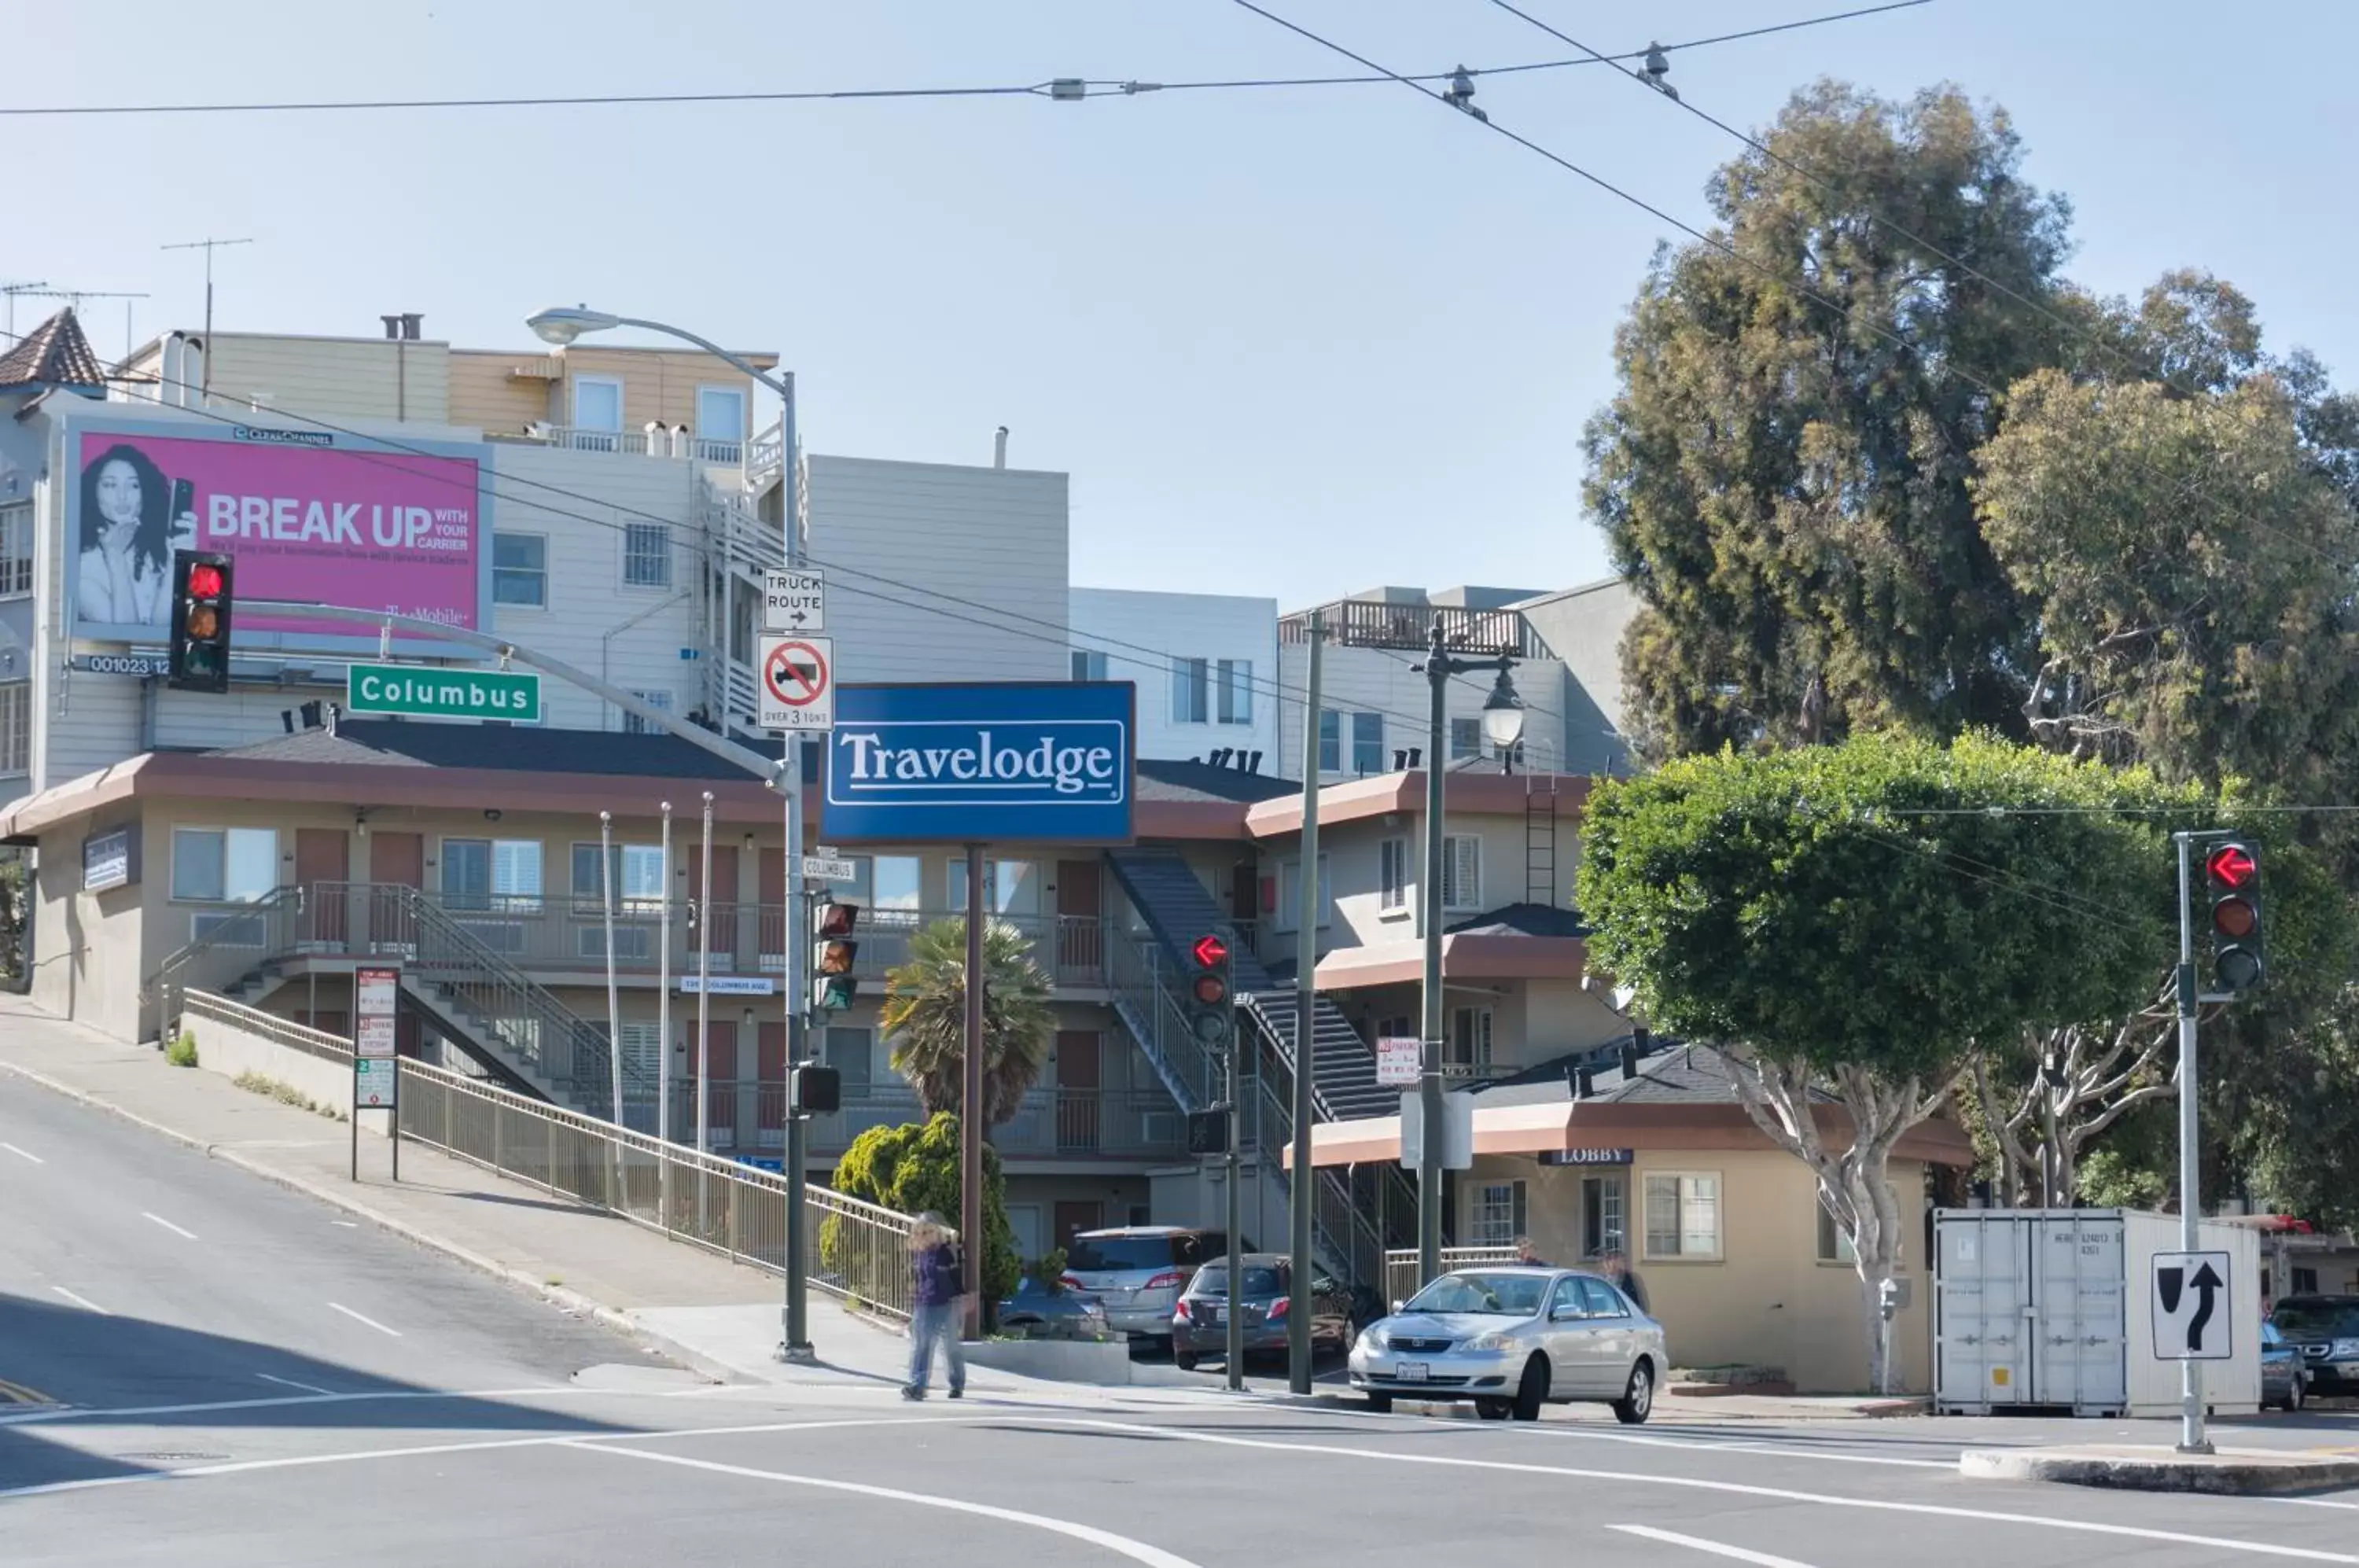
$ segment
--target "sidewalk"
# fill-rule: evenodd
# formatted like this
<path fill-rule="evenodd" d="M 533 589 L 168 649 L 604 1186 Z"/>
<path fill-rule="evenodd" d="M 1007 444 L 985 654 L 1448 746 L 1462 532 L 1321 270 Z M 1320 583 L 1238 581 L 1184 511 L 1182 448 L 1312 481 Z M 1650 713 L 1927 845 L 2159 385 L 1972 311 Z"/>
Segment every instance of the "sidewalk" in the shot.
<path fill-rule="evenodd" d="M 772 1359 L 780 1334 L 784 1281 L 412 1143 L 403 1145 L 401 1182 L 390 1181 L 387 1140 L 365 1131 L 360 1140 L 360 1181 L 350 1181 L 350 1126 L 252 1094 L 209 1070 L 174 1068 L 154 1049 L 125 1045 L 35 1007 L 23 997 L 0 994 L 0 1083 L 28 1081 L 120 1116 L 527 1290 L 560 1310 L 600 1318 L 658 1351 L 716 1378 L 806 1386 L 897 1385 L 906 1366 L 907 1339 L 851 1315 L 821 1292 L 810 1294 L 810 1334 L 821 1359 L 817 1367 L 787 1367 Z M 976 1387 L 1024 1388 L 1029 1381 L 995 1374 Z"/>

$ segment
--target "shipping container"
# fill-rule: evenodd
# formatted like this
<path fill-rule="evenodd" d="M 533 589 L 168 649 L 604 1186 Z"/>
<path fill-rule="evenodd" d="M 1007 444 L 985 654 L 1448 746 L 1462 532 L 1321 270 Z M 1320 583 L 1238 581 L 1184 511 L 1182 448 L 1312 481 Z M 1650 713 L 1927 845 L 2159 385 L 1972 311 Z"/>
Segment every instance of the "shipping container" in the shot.
<path fill-rule="evenodd" d="M 2154 1255 L 2180 1251 L 2180 1220 L 2174 1216 L 2123 1209 L 2027 1210 L 1942 1209 L 1935 1211 L 1936 1410 L 1946 1414 L 2055 1410 L 2082 1416 L 2169 1417 L 2180 1410 L 2180 1362 L 2156 1357 L 2151 1276 Z M 2260 1394 L 2259 1238 L 2247 1228 L 2205 1221 L 2200 1249 L 2228 1254 L 2227 1300 L 2219 1328 L 2230 1356 L 2202 1362 L 2206 1404 L 2217 1414 L 2238 1415 L 2257 1411 Z"/>

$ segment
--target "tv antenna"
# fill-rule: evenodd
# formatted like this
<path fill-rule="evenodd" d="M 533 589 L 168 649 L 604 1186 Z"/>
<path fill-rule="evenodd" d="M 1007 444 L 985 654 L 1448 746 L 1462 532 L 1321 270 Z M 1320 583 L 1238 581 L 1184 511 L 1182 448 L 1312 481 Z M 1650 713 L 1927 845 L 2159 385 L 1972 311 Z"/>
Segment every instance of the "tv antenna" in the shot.
<path fill-rule="evenodd" d="M 15 299 L 19 297 L 45 298 L 64 300 L 78 315 L 88 299 L 123 299 L 125 303 L 125 359 L 129 357 L 134 346 L 133 320 L 133 301 L 150 298 L 146 292 L 136 292 L 57 289 L 43 283 L 6 285 L 3 290 L 8 296 L 7 329 L 13 336 Z"/>
<path fill-rule="evenodd" d="M 250 237 L 223 239 L 209 237 L 199 241 L 170 244 L 158 247 L 164 250 L 201 249 L 205 254 L 205 299 L 204 337 L 200 389 L 201 400 L 208 397 L 213 359 L 212 349 L 213 286 L 212 270 L 213 252 L 219 248 L 255 243 Z"/>

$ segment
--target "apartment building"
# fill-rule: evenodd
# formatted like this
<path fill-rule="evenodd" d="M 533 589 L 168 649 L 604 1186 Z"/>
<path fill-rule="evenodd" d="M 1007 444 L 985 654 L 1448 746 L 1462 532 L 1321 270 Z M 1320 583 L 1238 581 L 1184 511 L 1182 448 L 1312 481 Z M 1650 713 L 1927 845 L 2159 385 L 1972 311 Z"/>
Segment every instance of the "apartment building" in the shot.
<path fill-rule="evenodd" d="M 1138 755 L 1161 759 L 1260 757 L 1265 770 L 1278 774 L 1278 659 L 1276 600 L 1256 597 L 1076 587 L 1070 590 L 1071 676 L 1075 681 L 1131 681 L 1138 687 Z"/>

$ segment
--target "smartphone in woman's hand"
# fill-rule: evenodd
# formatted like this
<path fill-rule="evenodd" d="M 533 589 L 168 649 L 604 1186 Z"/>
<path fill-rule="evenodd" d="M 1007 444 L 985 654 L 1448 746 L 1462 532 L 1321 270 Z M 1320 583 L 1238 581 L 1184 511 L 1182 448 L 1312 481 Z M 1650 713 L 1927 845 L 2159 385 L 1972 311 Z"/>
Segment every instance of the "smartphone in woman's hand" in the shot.
<path fill-rule="evenodd" d="M 173 482 L 168 522 L 168 534 L 175 539 L 186 533 L 188 548 L 194 548 L 196 543 L 196 529 L 193 510 L 194 500 L 192 481 L 182 477 Z"/>

